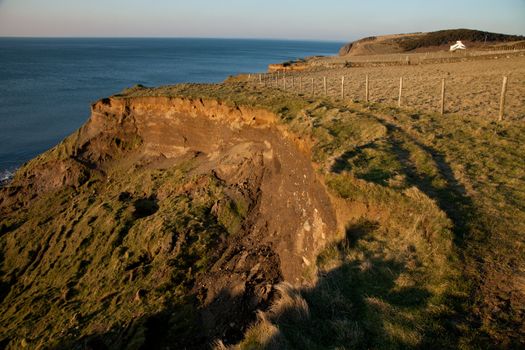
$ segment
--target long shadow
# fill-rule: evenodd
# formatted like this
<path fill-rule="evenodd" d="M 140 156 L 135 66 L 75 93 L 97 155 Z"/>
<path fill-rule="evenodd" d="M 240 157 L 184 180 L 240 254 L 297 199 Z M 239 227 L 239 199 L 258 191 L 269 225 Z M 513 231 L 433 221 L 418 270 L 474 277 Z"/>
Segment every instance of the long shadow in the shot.
<path fill-rule="evenodd" d="M 335 160 L 331 167 L 331 172 L 339 174 L 348 168 L 348 161 L 353 158 L 357 156 L 363 152 L 363 150 L 370 148 L 376 148 L 375 142 L 370 142 L 362 146 L 354 148 L 345 152 L 335 159 Z"/>
<path fill-rule="evenodd" d="M 467 196 L 465 187 L 456 179 L 453 171 L 449 164 L 445 161 L 445 156 L 435 149 L 422 143 L 404 131 L 399 127 L 380 118 L 371 114 L 369 115 L 387 128 L 389 141 L 392 145 L 399 162 L 404 165 L 403 170 L 405 173 L 409 185 L 416 187 L 428 196 L 436 201 L 438 205 L 454 223 L 454 243 L 459 247 L 463 246 L 466 235 L 470 232 L 469 225 L 476 216 L 477 209 L 471 199 Z M 438 188 L 433 185 L 431 177 L 418 171 L 414 164 L 410 160 L 410 152 L 404 147 L 402 142 L 394 137 L 394 133 L 398 133 L 421 149 L 429 155 L 438 169 L 440 176 L 446 180 L 447 186 Z"/>
<path fill-rule="evenodd" d="M 308 317 L 297 318 L 298 308 L 286 308 L 273 315 L 272 321 L 278 326 L 280 333 L 271 340 L 266 342 L 270 346 L 262 346 L 263 349 L 274 349 L 273 344 L 287 344 L 286 348 L 297 349 L 335 349 L 339 348 L 364 349 L 390 348 L 395 349 L 454 349 L 458 347 L 457 336 L 451 327 L 443 326 L 444 320 L 448 315 L 435 312 L 431 318 L 419 319 L 412 317 L 420 310 L 426 308 L 433 296 L 431 292 L 424 288 L 416 285 L 402 287 L 396 286 L 396 280 L 408 271 L 404 263 L 383 257 L 377 250 L 371 251 L 358 243 L 372 240 L 371 234 L 377 227 L 377 223 L 366 221 L 347 228 L 346 237 L 328 250 L 333 255 L 335 250 L 342 262 L 340 266 L 321 275 L 315 287 L 300 291 L 300 296 L 307 301 L 309 308 Z M 364 259 L 348 260 L 344 258 L 352 251 L 358 251 L 364 254 Z M 410 339 L 410 334 L 419 333 L 419 340 Z"/>
<path fill-rule="evenodd" d="M 444 155 L 437 150 L 417 140 L 399 127 L 372 114 L 368 114 L 388 129 L 388 140 L 399 162 L 403 165 L 402 170 L 409 185 L 417 188 L 431 198 L 435 200 L 440 209 L 444 211 L 453 223 L 453 242 L 457 248 L 457 252 L 463 261 L 472 257 L 468 250 L 468 241 L 475 240 L 483 241 L 487 240 L 489 233 L 486 229 L 476 224 L 478 210 L 470 197 L 466 193 L 466 189 L 456 178 L 452 169 L 446 160 Z M 420 172 L 412 162 L 410 158 L 410 152 L 405 146 L 403 140 L 410 142 L 428 154 L 436 166 L 440 175 L 446 182 L 445 186 L 436 187 L 433 183 L 433 177 Z M 457 328 L 454 324 L 468 323 L 476 328 L 481 324 L 477 316 L 466 311 L 466 299 L 451 295 L 444 296 L 457 313 L 453 316 L 444 316 L 442 322 L 449 325 L 449 333 L 457 332 Z M 346 165 L 346 159 L 342 159 L 339 167 L 333 170 L 340 170 L 341 165 Z M 476 290 L 470 287 L 470 293 L 476 293 Z M 470 281 L 476 284 L 481 281 Z M 346 152 L 351 156 L 354 152 Z"/>
<path fill-rule="evenodd" d="M 350 162 L 351 161 L 359 163 L 363 161 L 362 157 L 367 157 L 366 150 L 372 150 L 381 151 L 376 141 L 372 141 L 364 145 L 356 147 L 345 152 L 335 159 L 329 170 L 333 173 L 339 174 L 345 171 L 352 170 L 352 166 Z M 365 171 L 358 171 L 353 174 L 357 177 L 364 180 L 385 186 L 388 184 L 388 180 L 392 177 L 393 173 L 380 167 L 371 167 Z"/>
<path fill-rule="evenodd" d="M 434 200 L 453 222 L 453 244 L 459 248 L 456 252 L 463 262 L 474 257 L 478 264 L 481 257 L 473 256 L 468 243 L 472 241 L 487 242 L 490 234 L 489 230 L 477 224 L 478 210 L 472 200 L 466 193 L 466 189 L 456 178 L 452 169 L 445 159 L 445 156 L 435 149 L 422 143 L 397 126 L 371 114 L 371 116 L 387 128 L 389 141 L 392 145 L 398 159 L 404 166 L 403 168 L 409 185 L 414 186 Z M 442 323 L 447 325 L 449 333 L 458 333 L 457 324 L 469 324 L 470 327 L 478 328 L 482 325 L 479 316 L 467 310 L 469 308 L 467 298 L 454 295 L 446 295 L 447 302 L 455 311 L 455 315 L 442 317 Z M 446 180 L 446 186 L 438 188 L 432 184 L 432 177 L 417 171 L 416 166 L 410 161 L 410 151 L 404 147 L 403 142 L 395 137 L 395 133 L 417 146 L 429 155 L 436 166 L 441 177 Z M 478 291 L 474 286 L 482 283 L 476 275 L 467 272 L 466 278 L 475 278 L 468 282 L 469 299 L 473 300 Z"/>

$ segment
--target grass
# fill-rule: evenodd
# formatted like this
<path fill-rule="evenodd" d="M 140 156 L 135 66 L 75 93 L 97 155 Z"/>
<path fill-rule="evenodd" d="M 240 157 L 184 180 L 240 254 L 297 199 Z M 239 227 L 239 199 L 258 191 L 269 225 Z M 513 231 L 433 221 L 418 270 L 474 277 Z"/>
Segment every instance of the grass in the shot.
<path fill-rule="evenodd" d="M 351 201 L 366 201 L 369 206 L 376 208 L 369 217 L 362 217 L 348 224 L 343 238 L 327 247 L 318 257 L 319 279 L 315 286 L 300 291 L 310 309 L 310 316 L 297 323 L 283 323 L 279 318 L 275 319 L 278 328 L 292 348 L 322 349 L 327 348 L 411 348 L 422 347 L 453 348 L 459 345 L 460 340 L 451 335 L 457 331 L 456 327 L 465 327 L 465 322 L 453 327 L 444 323 L 444 319 L 455 319 L 462 322 L 458 310 L 467 297 L 467 289 L 458 283 L 459 272 L 456 267 L 457 260 L 451 252 L 451 223 L 432 201 L 416 189 L 411 189 L 402 194 L 379 185 L 366 182 L 347 174 L 330 176 L 328 184 L 339 196 Z"/>
<path fill-rule="evenodd" d="M 311 143 L 312 158 L 344 221 L 344 229 L 318 254 L 312 285 L 299 287 L 283 284 L 277 289 L 280 299 L 258 315 L 258 322 L 247 330 L 243 342 L 229 347 L 245 349 L 295 348 L 300 349 L 353 348 L 393 349 L 398 348 L 452 348 L 519 347 L 525 337 L 519 328 L 523 321 L 520 269 L 524 264 L 525 180 L 525 126 L 521 123 L 495 123 L 480 118 L 416 113 L 374 104 L 345 103 L 328 99 L 314 99 L 234 81 L 217 85 L 186 84 L 153 89 L 135 86 L 115 98 L 158 96 L 216 99 L 232 105 L 269 109 L 277 115 L 282 126 Z M 54 342 L 60 334 L 62 347 L 91 334 L 108 333 L 135 319 L 132 344 L 143 344 L 148 339 L 146 322 L 154 322 L 159 333 L 155 337 L 188 347 L 198 334 L 198 312 L 191 288 L 197 274 L 204 273 L 221 256 L 223 237 L 238 235 L 247 216 L 248 204 L 240 197 L 225 194 L 223 186 L 214 176 L 192 178 L 190 161 L 168 170 L 143 169 L 130 175 L 115 167 L 109 181 L 94 176 L 77 189 L 69 187 L 35 200 L 31 206 L 0 222 L 2 239 L 14 231 L 24 248 L 8 257 L 25 273 L 26 285 L 38 291 L 25 300 L 14 300 L 2 317 L 10 322 L 7 334 L 21 334 L 25 342 Z M 51 261 L 40 263 L 45 251 L 64 236 L 68 238 L 66 246 L 54 248 L 57 256 L 67 256 L 72 265 Z M 71 139 L 28 165 L 68 156 Z M 50 281 L 63 286 L 60 298 L 48 300 L 54 294 Z M 45 331 L 37 320 L 46 314 L 54 320 Z M 48 338 L 32 339 L 39 332 L 48 332 Z M 7 277 L 16 278 L 18 271 L 3 271 Z M 2 240 L 3 251 L 13 241 Z M 219 341 L 217 348 L 227 348 Z M 94 271 L 91 266 L 105 267 Z"/>
<path fill-rule="evenodd" d="M 146 170 L 132 174 L 112 174 L 115 180 L 108 183 L 93 181 L 76 190 L 68 188 L 36 200 L 25 216 L 13 243 L 35 245 L 29 252 L 16 258 L 18 269 L 24 271 L 32 292 L 24 294 L 30 299 L 10 299 L 17 294 L 9 294 L 4 302 L 12 300 L 3 316 L 3 320 L 10 320 L 9 327 L 4 329 L 4 335 L 15 334 L 33 345 L 55 343 L 62 348 L 71 346 L 73 340 L 110 330 L 141 316 L 155 314 L 166 309 L 175 310 L 192 308 L 194 303 L 188 298 L 194 277 L 208 269 L 224 248 L 219 242 L 229 234 L 227 230 L 210 211 L 219 200 L 228 201 L 215 177 L 192 178 L 187 176 L 187 164 L 166 171 Z M 169 335 L 174 338 L 191 330 L 192 321 L 186 320 L 184 324 L 162 324 L 163 328 L 178 327 L 179 331 Z M 52 250 L 55 261 L 39 261 L 45 250 Z M 62 297 L 56 298 L 51 286 L 63 285 Z M 134 336 L 148 328 L 139 322 Z M 64 247 L 56 245 L 65 234 L 68 238 Z M 40 246 L 42 234 L 48 236 L 45 247 Z M 184 186 L 192 188 L 192 192 L 181 192 Z M 45 325 L 39 321 L 44 315 L 48 321 Z M 228 219 L 239 221 L 232 212 Z M 17 270 L 5 272 L 15 275 Z M 126 182 L 119 181 L 125 175 Z M 177 239 L 181 244 L 174 246 Z M 157 202 L 157 196 L 163 199 Z"/>
<path fill-rule="evenodd" d="M 453 29 L 451 30 L 443 30 L 427 33 L 420 36 L 400 38 L 401 39 L 395 39 L 405 51 L 413 50 L 418 48 L 444 45 L 453 43 L 459 40 L 482 43 L 487 42 L 506 42 L 523 40 L 524 36 L 514 35 L 509 35 L 466 29 Z"/>

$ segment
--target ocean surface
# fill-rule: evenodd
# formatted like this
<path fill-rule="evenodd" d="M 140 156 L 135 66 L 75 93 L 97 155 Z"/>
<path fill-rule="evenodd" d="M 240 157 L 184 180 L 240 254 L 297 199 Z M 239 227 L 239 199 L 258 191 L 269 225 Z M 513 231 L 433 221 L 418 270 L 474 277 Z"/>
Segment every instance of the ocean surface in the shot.
<path fill-rule="evenodd" d="M 89 118 L 90 104 L 100 98 L 109 96 L 135 84 L 154 86 L 187 82 L 219 82 L 231 75 L 246 72 L 265 72 L 268 64 L 315 55 L 335 55 L 343 43 L 331 42 L 258 40 L 210 39 L 72 39 L 0 38 L 0 181 L 10 176 L 17 167 L 55 145 L 82 125 Z"/>

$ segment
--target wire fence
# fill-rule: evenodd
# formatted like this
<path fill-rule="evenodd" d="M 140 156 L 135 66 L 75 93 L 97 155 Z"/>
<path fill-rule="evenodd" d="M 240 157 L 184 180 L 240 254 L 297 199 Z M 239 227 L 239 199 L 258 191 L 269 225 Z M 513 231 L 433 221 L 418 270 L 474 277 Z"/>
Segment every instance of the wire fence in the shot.
<path fill-rule="evenodd" d="M 379 66 L 406 65 L 415 65 L 435 63 L 445 63 L 462 62 L 474 60 L 489 59 L 493 59 L 505 55 L 522 55 L 525 51 L 525 41 L 519 45 L 507 46 L 503 46 L 496 48 L 490 48 L 478 50 L 458 50 L 454 52 L 446 51 L 436 51 L 409 53 L 400 53 L 373 55 L 342 56 L 324 57 L 319 57 L 311 59 L 309 63 L 316 65 L 329 65 L 333 67 L 356 67 Z"/>
<path fill-rule="evenodd" d="M 246 76 L 250 83 L 258 87 L 273 88 L 307 97 L 327 97 L 360 102 L 374 102 L 406 108 L 421 110 L 443 114 L 449 113 L 484 116 L 499 120 L 507 119 L 520 120 L 525 120 L 525 98 L 522 83 L 518 80 L 513 86 L 507 76 L 473 77 L 452 76 L 442 77 L 429 77 L 422 75 L 413 76 L 407 75 L 395 77 L 383 77 L 378 74 L 364 71 L 354 72 L 349 69 L 340 75 L 329 70 L 314 72 L 283 72 L 279 71 L 271 73 L 251 74 Z M 509 97 L 509 88 L 513 90 Z"/>

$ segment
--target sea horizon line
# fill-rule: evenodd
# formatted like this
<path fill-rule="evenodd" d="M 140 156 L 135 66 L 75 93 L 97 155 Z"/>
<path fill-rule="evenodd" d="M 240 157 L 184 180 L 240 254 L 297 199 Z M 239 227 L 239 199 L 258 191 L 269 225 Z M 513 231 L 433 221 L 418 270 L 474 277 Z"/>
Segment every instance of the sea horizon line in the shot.
<path fill-rule="evenodd" d="M 161 39 L 172 39 L 195 40 L 228 40 L 251 41 L 285 41 L 308 42 L 346 43 L 353 39 L 346 40 L 328 39 L 294 38 L 270 38 L 272 37 L 264 38 L 256 37 L 252 38 L 246 37 L 218 37 L 194 36 L 196 37 L 188 36 L 115 36 L 31 36 L 17 35 L 13 36 L 9 35 L 0 35 L 0 39 Z"/>

